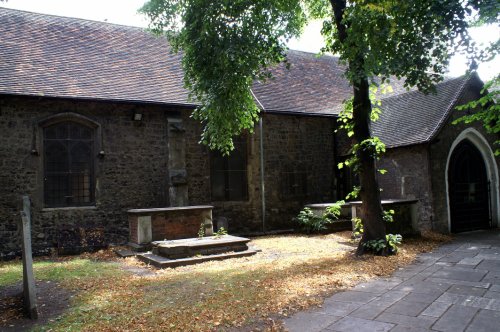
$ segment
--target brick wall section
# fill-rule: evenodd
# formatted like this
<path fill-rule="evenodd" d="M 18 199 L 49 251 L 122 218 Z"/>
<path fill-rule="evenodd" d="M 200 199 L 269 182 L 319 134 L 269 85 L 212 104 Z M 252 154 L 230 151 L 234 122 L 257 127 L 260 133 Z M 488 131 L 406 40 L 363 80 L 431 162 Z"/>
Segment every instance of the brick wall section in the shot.
<path fill-rule="evenodd" d="M 497 147 L 493 144 L 497 137 L 487 134 L 480 123 L 464 124 L 453 125 L 452 122 L 463 115 L 464 113 L 460 111 L 454 111 L 451 116 L 447 121 L 443 129 L 438 135 L 430 147 L 431 170 L 432 178 L 432 185 L 434 212 L 434 223 L 436 230 L 443 232 L 449 232 L 447 208 L 446 175 L 446 165 L 452 144 L 461 132 L 468 127 L 473 127 L 484 136 L 493 150 Z M 480 88 L 471 86 L 458 102 L 457 105 L 464 104 L 471 100 L 478 99 Z M 500 164 L 500 158 L 496 156 L 497 168 Z"/>
<path fill-rule="evenodd" d="M 133 243 L 138 243 L 138 220 L 137 216 L 133 216 L 129 215 L 128 217 L 129 223 L 128 222 L 129 228 L 129 241 Z"/>
<path fill-rule="evenodd" d="M 152 229 L 153 241 L 157 241 L 166 239 L 169 240 L 198 237 L 198 232 L 200 228 L 201 221 L 203 220 L 203 211 L 193 211 L 189 212 L 183 211 L 173 211 L 166 214 L 156 214 L 152 216 Z"/>
<path fill-rule="evenodd" d="M 123 242 L 128 240 L 128 226 L 126 210 L 133 208 L 142 208 L 167 206 L 167 166 L 168 158 L 166 130 L 168 109 L 152 106 L 142 106 L 112 103 L 1 96 L 0 101 L 0 141 L 3 145 L 0 149 L 0 253 L 5 254 L 19 250 L 17 227 L 22 194 L 28 194 L 33 202 L 33 247 L 36 251 L 56 245 L 56 232 L 58 225 L 71 224 L 82 226 L 103 226 L 106 230 L 106 239 L 111 242 Z M 36 157 L 30 153 L 34 138 L 34 125 L 38 120 L 60 112 L 72 112 L 80 114 L 97 121 L 102 126 L 102 148 L 105 152 L 105 158 L 96 160 L 96 206 L 91 208 L 61 209 L 43 209 L 43 182 L 42 155 Z M 143 121 L 139 126 L 131 120 L 134 111 L 143 112 Z"/>

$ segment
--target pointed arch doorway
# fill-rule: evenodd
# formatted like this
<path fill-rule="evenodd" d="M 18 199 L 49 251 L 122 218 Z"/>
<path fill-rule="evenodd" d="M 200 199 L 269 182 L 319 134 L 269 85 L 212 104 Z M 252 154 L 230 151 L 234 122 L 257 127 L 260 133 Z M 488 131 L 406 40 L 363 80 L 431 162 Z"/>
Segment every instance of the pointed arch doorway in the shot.
<path fill-rule="evenodd" d="M 464 139 L 454 149 L 449 161 L 448 174 L 448 188 L 451 232 L 462 232 L 489 228 L 491 224 L 490 197 L 490 184 L 485 162 L 481 153 L 471 141 Z"/>

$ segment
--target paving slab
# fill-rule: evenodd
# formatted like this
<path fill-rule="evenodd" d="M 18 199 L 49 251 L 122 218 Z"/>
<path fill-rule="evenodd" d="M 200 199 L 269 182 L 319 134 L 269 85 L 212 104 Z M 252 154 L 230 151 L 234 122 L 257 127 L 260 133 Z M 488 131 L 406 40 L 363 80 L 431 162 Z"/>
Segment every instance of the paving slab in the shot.
<path fill-rule="evenodd" d="M 461 260 L 456 264 L 458 265 L 463 265 L 473 267 L 477 267 L 477 265 L 481 263 L 484 259 L 475 255 L 477 256 L 472 257 L 468 257 Z"/>
<path fill-rule="evenodd" d="M 325 329 L 326 331 L 349 332 L 355 331 L 358 332 L 383 332 L 390 331 L 395 325 L 390 323 L 378 322 L 371 320 L 353 317 L 345 317 L 338 321 L 339 322 L 334 323 Z"/>
<path fill-rule="evenodd" d="M 415 302 L 411 302 L 403 300 L 397 302 L 385 310 L 385 312 L 390 313 L 403 315 L 410 316 L 417 316 L 424 310 L 429 306 L 429 303 Z"/>
<path fill-rule="evenodd" d="M 375 300 L 363 305 L 349 314 L 349 316 L 367 319 L 372 319 L 376 317 L 383 312 L 395 302 L 393 301 L 385 301 L 381 299 L 377 299 Z"/>
<path fill-rule="evenodd" d="M 322 310 L 330 315 L 345 316 L 349 314 L 363 305 L 362 303 L 352 302 L 347 302 L 332 300 L 331 298 L 326 300 L 325 301 L 323 305 Z"/>
<path fill-rule="evenodd" d="M 434 317 L 438 318 L 442 316 L 448 309 L 452 304 L 450 303 L 436 302 L 432 302 L 421 314 L 421 315 Z"/>
<path fill-rule="evenodd" d="M 330 297 L 334 300 L 339 301 L 350 302 L 367 303 L 376 298 L 378 294 L 366 292 L 356 291 L 345 291 L 347 292 L 338 293 Z"/>
<path fill-rule="evenodd" d="M 491 291 L 487 291 L 484 295 L 481 295 L 486 298 L 488 298 L 500 300 L 500 292 L 493 291 L 489 290 Z"/>
<path fill-rule="evenodd" d="M 284 320 L 284 324 L 286 329 L 291 332 L 305 332 L 303 331 L 317 332 L 321 331 L 343 317 L 326 314 L 323 311 L 313 311 L 301 312 L 288 319 Z"/>
<path fill-rule="evenodd" d="M 500 284 L 500 272 L 498 271 L 492 271 L 488 273 L 487 274 L 482 280 L 482 282 L 484 282 L 494 284 Z"/>
<path fill-rule="evenodd" d="M 394 288 L 394 290 L 404 291 L 409 292 L 415 293 L 434 294 L 441 294 L 445 292 L 451 285 L 449 281 L 447 282 L 437 282 L 426 280 L 428 281 L 408 282 L 408 281 Z"/>
<path fill-rule="evenodd" d="M 428 332 L 433 331 L 428 329 L 415 327 L 405 326 L 403 326 L 399 325 L 395 327 L 389 332 Z"/>
<path fill-rule="evenodd" d="M 442 331 L 454 331 L 452 332 L 464 331 L 467 326 L 472 320 L 475 315 L 478 312 L 479 308 L 468 307 L 457 305 L 452 305 L 443 315 L 432 327 L 433 330 Z"/>
<path fill-rule="evenodd" d="M 452 280 L 473 281 L 481 281 L 488 272 L 487 270 L 481 270 L 471 269 L 452 267 L 446 267 L 436 272 L 431 275 L 435 278 L 439 278 Z"/>
<path fill-rule="evenodd" d="M 414 293 L 412 292 L 403 298 L 404 301 L 415 302 L 427 303 L 427 304 L 431 303 L 437 299 L 441 294 L 442 293 Z"/>
<path fill-rule="evenodd" d="M 400 332 L 451 331 L 455 332 L 466 331 L 471 332 L 500 331 L 500 245 L 500 230 L 459 234 L 454 242 L 441 246 L 431 253 L 420 255 L 414 263 L 397 271 L 390 278 L 381 278 L 358 285 L 351 290 L 338 293 L 325 300 L 322 308 L 299 313 L 285 320 L 285 326 L 289 331 L 318 332 L 365 332 L 381 331 Z"/>
<path fill-rule="evenodd" d="M 477 287 L 488 289 L 491 285 L 491 283 L 484 280 L 480 282 L 473 282 L 458 280 L 447 279 L 437 278 L 427 278 L 426 281 L 429 282 L 441 284 L 446 285 L 447 283 L 449 288 L 451 284 L 452 285 L 459 285 Z"/>
<path fill-rule="evenodd" d="M 498 331 L 500 328 L 500 312 L 496 311 L 484 310 L 480 310 L 478 314 L 474 317 L 472 321 L 465 331 L 470 332 L 489 332 Z"/>
<path fill-rule="evenodd" d="M 496 271 L 496 272 L 500 271 L 500 260 L 491 260 L 485 259 L 475 268 L 480 269 L 491 271 Z"/>
<path fill-rule="evenodd" d="M 435 322 L 437 318 L 428 316 L 422 316 L 416 317 L 397 314 L 387 313 L 383 313 L 377 317 L 376 320 L 384 322 L 391 323 L 398 325 L 410 327 L 426 328 L 430 328 L 431 325 Z"/>
<path fill-rule="evenodd" d="M 495 284 L 491 285 L 491 286 L 489 290 L 493 291 L 500 292 L 500 285 L 496 284 Z"/>
<path fill-rule="evenodd" d="M 447 291 L 447 292 L 457 294 L 465 295 L 482 296 L 486 293 L 487 289 L 481 287 L 477 287 L 462 285 L 452 285 Z"/>

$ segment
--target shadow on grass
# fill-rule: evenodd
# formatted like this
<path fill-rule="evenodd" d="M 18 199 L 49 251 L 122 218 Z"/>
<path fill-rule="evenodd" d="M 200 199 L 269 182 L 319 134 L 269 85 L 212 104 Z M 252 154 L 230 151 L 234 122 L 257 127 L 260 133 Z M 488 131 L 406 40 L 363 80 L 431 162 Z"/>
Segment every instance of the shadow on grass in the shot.
<path fill-rule="evenodd" d="M 339 257 L 315 259 L 287 265 L 273 264 L 262 264 L 258 266 L 248 264 L 240 266 L 242 260 L 236 260 L 226 268 L 218 268 L 215 263 L 189 271 L 168 271 L 153 278 L 132 278 L 128 277 L 115 280 L 113 285 L 104 285 L 80 297 L 74 308 L 56 324 L 50 327 L 63 330 L 78 330 L 82 328 L 100 330 L 116 330 L 120 329 L 141 330 L 157 329 L 191 331 L 221 330 L 262 319 L 272 314 L 286 314 L 320 302 L 322 297 L 344 288 L 351 282 L 364 280 L 373 274 L 361 272 L 367 263 L 373 263 L 373 258 L 358 259 L 346 254 Z"/>

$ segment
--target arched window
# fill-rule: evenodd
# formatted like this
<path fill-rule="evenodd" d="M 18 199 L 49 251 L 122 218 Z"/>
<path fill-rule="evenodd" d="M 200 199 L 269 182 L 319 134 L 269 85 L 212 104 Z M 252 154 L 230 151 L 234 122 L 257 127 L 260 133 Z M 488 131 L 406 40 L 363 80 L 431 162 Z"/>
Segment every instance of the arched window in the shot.
<path fill-rule="evenodd" d="M 95 129 L 77 122 L 69 121 L 63 121 L 43 127 L 44 186 L 44 201 L 46 207 L 55 207 L 86 206 L 91 205 L 95 202 L 94 187 L 94 147 Z"/>

